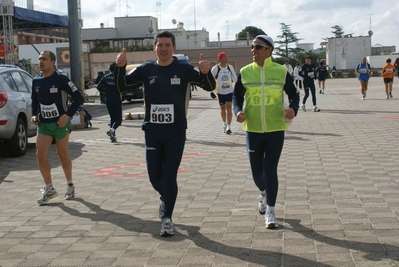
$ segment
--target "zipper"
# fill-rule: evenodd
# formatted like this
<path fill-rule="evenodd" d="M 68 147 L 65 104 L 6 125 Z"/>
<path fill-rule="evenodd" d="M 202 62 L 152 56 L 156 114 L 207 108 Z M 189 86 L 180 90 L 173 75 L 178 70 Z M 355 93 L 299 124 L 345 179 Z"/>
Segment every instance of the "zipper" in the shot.
<path fill-rule="evenodd" d="M 262 104 L 261 109 L 262 115 L 261 113 L 262 123 L 262 131 L 265 132 L 266 132 L 265 112 L 265 96 L 264 79 L 265 81 L 264 72 L 264 66 L 262 66 L 261 69 L 261 81 L 262 99 Z"/>

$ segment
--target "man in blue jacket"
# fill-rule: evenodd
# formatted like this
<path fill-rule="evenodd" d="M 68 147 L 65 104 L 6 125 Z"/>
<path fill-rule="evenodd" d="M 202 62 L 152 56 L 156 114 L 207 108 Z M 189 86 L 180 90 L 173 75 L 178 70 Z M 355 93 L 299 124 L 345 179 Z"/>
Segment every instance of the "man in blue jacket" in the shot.
<path fill-rule="evenodd" d="M 191 88 L 190 84 L 195 84 L 208 91 L 215 90 L 215 81 L 210 69 L 210 64 L 201 53 L 198 66 L 199 72 L 190 64 L 179 62 L 173 55 L 176 49 L 175 37 L 171 32 L 163 31 L 155 36 L 153 48 L 158 58 L 154 61 L 143 64 L 125 75 L 125 68 L 127 61 L 125 48 L 116 58 L 115 81 L 117 88 L 121 91 L 125 90 L 126 86 L 144 84 L 145 119 L 141 127 L 145 133 L 145 142 L 147 169 L 152 186 L 160 195 L 159 217 L 162 219 L 160 236 L 168 236 L 176 234 L 172 220 L 172 216 L 178 192 L 177 179 L 177 173 L 183 154 L 186 137 L 187 120 L 186 116 Z"/>
<path fill-rule="evenodd" d="M 39 67 L 42 75 L 34 78 L 32 84 L 32 115 L 31 122 L 38 125 L 38 132 L 36 142 L 36 155 L 39 168 L 46 186 L 41 191 L 42 195 L 37 201 L 39 205 L 45 204 L 51 199 L 59 195 L 52 184 L 51 167 L 48 158 L 48 153 L 54 138 L 56 143 L 56 150 L 62 166 L 67 182 L 67 191 L 64 198 L 68 200 L 75 198 L 75 188 L 72 179 L 72 163 L 68 155 L 68 148 L 69 134 L 72 128 L 71 119 L 83 101 L 82 95 L 76 86 L 65 75 L 59 74 L 55 71 L 55 66 L 56 58 L 54 53 L 50 51 L 44 51 L 39 56 Z M 67 102 L 69 94 L 73 99 L 72 104 L 68 107 Z"/>
<path fill-rule="evenodd" d="M 122 121 L 122 104 L 121 95 L 120 91 L 116 88 L 114 80 L 114 74 L 116 63 L 112 63 L 109 67 L 110 73 L 106 74 L 100 81 L 97 87 L 100 90 L 105 91 L 105 96 L 107 100 L 106 105 L 110 118 L 110 128 L 106 133 L 110 138 L 112 143 L 117 141 L 116 134 L 116 129 L 121 125 Z"/>

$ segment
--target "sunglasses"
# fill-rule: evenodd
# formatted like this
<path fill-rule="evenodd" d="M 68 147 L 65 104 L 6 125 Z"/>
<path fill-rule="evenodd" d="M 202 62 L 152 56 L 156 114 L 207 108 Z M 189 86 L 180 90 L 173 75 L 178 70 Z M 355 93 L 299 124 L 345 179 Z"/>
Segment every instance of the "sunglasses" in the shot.
<path fill-rule="evenodd" d="M 254 49 L 259 50 L 263 48 L 270 48 L 270 46 L 268 46 L 260 44 L 255 44 L 257 45 L 252 44 L 251 47 L 251 49 Z"/>

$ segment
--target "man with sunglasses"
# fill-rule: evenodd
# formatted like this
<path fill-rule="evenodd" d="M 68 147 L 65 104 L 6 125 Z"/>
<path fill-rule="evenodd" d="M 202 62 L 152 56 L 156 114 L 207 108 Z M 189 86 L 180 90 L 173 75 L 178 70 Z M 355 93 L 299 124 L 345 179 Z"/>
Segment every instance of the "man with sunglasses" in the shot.
<path fill-rule="evenodd" d="M 287 71 L 285 67 L 272 61 L 271 57 L 274 47 L 274 42 L 272 38 L 266 35 L 257 35 L 253 41 L 251 49 L 254 62 L 243 67 L 241 70 L 234 88 L 233 101 L 234 113 L 238 122 L 243 124 L 243 128 L 246 133 L 246 140 L 250 166 L 254 182 L 260 191 L 259 202 L 258 206 L 260 214 L 265 214 L 265 223 L 267 229 L 278 228 L 278 223 L 275 214 L 275 207 L 278 189 L 278 180 L 277 171 L 279 159 L 283 148 L 285 131 L 288 129 L 285 119 L 291 120 L 296 116 L 299 106 L 299 93 L 294 83 L 293 77 Z M 283 111 L 284 93 L 288 94 L 289 104 L 289 108 Z M 244 103 L 245 98 L 245 107 L 243 107 Z"/>

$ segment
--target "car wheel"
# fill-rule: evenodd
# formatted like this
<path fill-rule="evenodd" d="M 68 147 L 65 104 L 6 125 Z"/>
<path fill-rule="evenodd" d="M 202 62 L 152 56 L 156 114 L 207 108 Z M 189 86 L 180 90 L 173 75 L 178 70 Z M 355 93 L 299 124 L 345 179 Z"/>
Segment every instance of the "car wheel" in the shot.
<path fill-rule="evenodd" d="M 28 139 L 27 138 L 27 128 L 25 123 L 22 119 L 18 118 L 17 125 L 14 134 L 8 142 L 7 141 L 8 151 L 9 151 L 11 156 L 21 156 L 25 155 L 27 148 Z"/>

